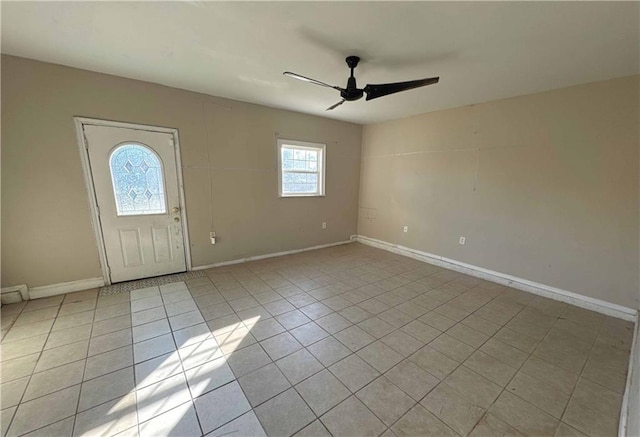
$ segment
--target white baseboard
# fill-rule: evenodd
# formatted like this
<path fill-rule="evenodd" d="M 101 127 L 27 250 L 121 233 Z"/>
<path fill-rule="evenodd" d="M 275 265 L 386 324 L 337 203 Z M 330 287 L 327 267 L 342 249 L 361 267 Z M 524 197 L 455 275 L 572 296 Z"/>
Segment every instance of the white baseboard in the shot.
<path fill-rule="evenodd" d="M 610 316 L 629 321 L 637 321 L 638 311 L 634 309 L 608 302 L 532 281 L 465 263 L 444 257 L 364 236 L 358 235 L 356 240 L 361 243 L 415 259 L 452 270 L 531 293 L 570 304 Z"/>
<path fill-rule="evenodd" d="M 101 287 L 105 285 L 104 277 L 97 277 L 95 278 L 91 278 L 80 280 L 43 286 L 35 287 L 29 289 L 29 295 L 31 299 L 35 299 L 54 296 L 79 291 Z"/>
<path fill-rule="evenodd" d="M 35 299 L 53 296 L 105 286 L 105 282 L 103 277 L 96 277 L 75 281 L 36 287 L 27 289 L 26 285 L 24 286 L 7 287 L 2 289 L 3 294 L 7 289 L 7 292 L 19 291 L 20 287 L 24 288 L 23 300 Z M 234 260 L 208 265 L 192 267 L 192 270 L 201 270 L 216 267 L 237 264 L 245 262 L 275 257 L 292 254 L 351 243 L 355 240 L 353 240 L 342 241 L 310 247 L 250 257 Z"/>
<path fill-rule="evenodd" d="M 630 355 L 625 389 L 622 404 L 618 432 L 618 437 L 631 437 L 639 435 L 640 431 L 640 426 L 637 418 L 637 406 L 640 402 L 639 398 L 640 396 L 640 373 L 637 369 L 640 364 L 640 321 L 637 321 L 635 326 Z M 635 422 L 629 421 L 633 418 Z M 635 399 L 630 398 L 635 395 Z M 636 411 L 631 411 L 632 407 Z"/>
<path fill-rule="evenodd" d="M 316 246 L 273 253 L 249 257 L 228 261 L 206 265 L 192 267 L 192 270 L 202 270 L 211 268 L 231 265 L 264 259 L 276 257 L 325 248 L 352 243 L 355 240 L 352 235 L 350 240 L 331 243 Z"/>
<path fill-rule="evenodd" d="M 21 301 L 25 301 L 30 299 L 28 288 L 26 284 L 23 284 L 15 286 L 5 287 L 0 290 L 2 304 L 16 303 Z"/>

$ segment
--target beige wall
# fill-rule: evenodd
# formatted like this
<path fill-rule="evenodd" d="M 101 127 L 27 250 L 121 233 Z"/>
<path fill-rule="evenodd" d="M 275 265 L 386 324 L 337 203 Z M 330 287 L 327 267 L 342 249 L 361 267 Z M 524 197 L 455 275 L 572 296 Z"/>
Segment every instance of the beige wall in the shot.
<path fill-rule="evenodd" d="M 361 196 L 357 233 L 638 309 L 638 227 L 639 77 L 625 78 L 412 117 L 366 127 L 203 95 L 147 83 L 8 56 L 2 56 L 2 287 L 25 283 L 32 287 L 101 276 L 73 124 L 75 115 L 179 128 L 180 135 L 192 256 L 194 266 L 349 239 L 356 231 L 359 179 Z M 275 135 L 328 144 L 327 197 L 319 199 L 278 199 L 276 193 Z M 207 233 L 217 231 L 219 244 L 210 246 Z M 460 235 L 468 238 L 465 247 L 457 244 Z M 328 221 L 328 230 L 321 230 L 321 221 Z"/>
<path fill-rule="evenodd" d="M 191 249 L 194 267 L 222 261 L 346 240 L 356 232 L 361 138 L 362 126 L 307 115 L 228 100 L 142 82 L 8 56 L 2 56 L 2 287 L 25 283 L 32 287 L 101 276 L 97 247 L 91 226 L 88 203 L 72 116 L 82 116 L 179 128 Z M 327 143 L 327 169 L 326 198 L 277 198 L 275 134 L 288 138 Z M 209 243 L 209 230 L 217 231 L 219 243 L 214 246 Z M 321 230 L 321 221 L 327 221 L 328 229 Z"/>
<path fill-rule="evenodd" d="M 635 76 L 438 112 L 364 127 L 360 193 L 359 234 L 412 248 L 629 307 L 638 308 L 639 286 L 638 156 L 639 150 L 639 77 Z M 465 246 L 457 244 L 460 236 L 466 236 Z M 409 226 L 409 233 L 401 231 L 404 224 Z"/>

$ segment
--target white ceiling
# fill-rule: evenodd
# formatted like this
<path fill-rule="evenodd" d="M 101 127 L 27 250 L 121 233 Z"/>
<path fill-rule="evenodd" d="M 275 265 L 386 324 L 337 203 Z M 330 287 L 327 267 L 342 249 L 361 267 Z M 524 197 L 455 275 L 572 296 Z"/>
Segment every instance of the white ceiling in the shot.
<path fill-rule="evenodd" d="M 640 2 L 627 2 L 213 2 L 1 2 L 3 53 L 127 77 L 229 98 L 365 124 L 426 112 L 640 73 Z M 344 86 L 349 73 L 343 57 L 354 54 L 363 58 L 356 72 L 359 85 L 441 76 L 439 84 L 370 101 L 348 102 L 330 113 L 323 109 L 340 100 L 337 91 L 308 84 L 281 75 L 286 69 L 335 85 Z"/>

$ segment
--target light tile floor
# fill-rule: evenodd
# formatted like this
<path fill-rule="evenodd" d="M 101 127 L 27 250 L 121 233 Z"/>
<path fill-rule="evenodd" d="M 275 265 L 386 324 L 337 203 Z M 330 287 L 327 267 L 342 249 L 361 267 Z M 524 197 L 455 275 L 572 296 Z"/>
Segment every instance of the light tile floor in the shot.
<path fill-rule="evenodd" d="M 250 436 L 326 435 L 445 436 L 465 435 L 616 436 L 629 354 L 632 324 L 355 243 L 349 245 L 210 270 L 206 276 L 102 297 L 92 290 L 2 307 L 2 435 L 76 436 L 83 435 L 198 436 L 204 434 Z"/>

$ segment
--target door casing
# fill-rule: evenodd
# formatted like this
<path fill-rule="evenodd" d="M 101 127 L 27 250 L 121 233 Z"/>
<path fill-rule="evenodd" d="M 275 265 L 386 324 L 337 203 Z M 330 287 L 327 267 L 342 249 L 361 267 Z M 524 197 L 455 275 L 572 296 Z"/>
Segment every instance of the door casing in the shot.
<path fill-rule="evenodd" d="M 83 126 L 87 125 L 123 128 L 170 134 L 173 136 L 176 167 L 178 178 L 178 187 L 180 202 L 180 212 L 184 244 L 186 267 L 187 271 L 192 271 L 190 248 L 190 241 L 186 216 L 186 208 L 180 151 L 180 143 L 177 129 L 124 122 L 115 121 L 76 116 L 74 120 L 77 140 L 89 203 L 91 221 L 99 256 L 100 263 L 105 285 L 111 285 L 111 280 L 102 231 L 100 225 L 96 195 L 89 158 L 87 142 L 83 132 Z"/>

